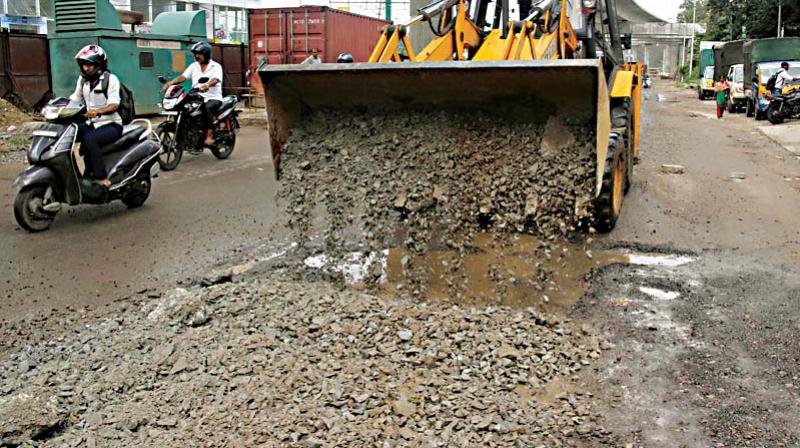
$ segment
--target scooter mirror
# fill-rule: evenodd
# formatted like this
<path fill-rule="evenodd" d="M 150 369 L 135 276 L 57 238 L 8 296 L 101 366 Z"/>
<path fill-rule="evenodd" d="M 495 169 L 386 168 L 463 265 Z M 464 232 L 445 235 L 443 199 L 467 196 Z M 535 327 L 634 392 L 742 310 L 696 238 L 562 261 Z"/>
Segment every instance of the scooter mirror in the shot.
<path fill-rule="evenodd" d="M 157 78 L 160 83 L 162 83 L 162 84 L 167 82 L 166 78 L 162 75 L 158 75 L 158 78 Z"/>

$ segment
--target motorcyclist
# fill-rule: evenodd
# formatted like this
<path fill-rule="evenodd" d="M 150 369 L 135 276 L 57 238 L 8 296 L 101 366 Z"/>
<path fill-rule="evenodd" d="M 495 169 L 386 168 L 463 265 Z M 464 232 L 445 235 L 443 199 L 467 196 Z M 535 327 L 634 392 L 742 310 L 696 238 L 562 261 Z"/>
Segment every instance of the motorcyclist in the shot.
<path fill-rule="evenodd" d="M 204 144 L 210 147 L 213 143 L 213 127 L 214 114 L 222 104 L 222 91 L 223 71 L 220 64 L 211 59 L 212 46 L 206 42 L 198 42 L 191 47 L 191 51 L 194 55 L 195 61 L 187 67 L 183 74 L 168 82 L 162 87 L 162 92 L 173 85 L 179 84 L 190 78 L 193 86 L 199 89 L 204 100 L 203 106 L 206 135 Z M 204 77 L 209 79 L 205 83 L 199 84 L 199 79 Z"/>
<path fill-rule="evenodd" d="M 781 68 L 778 72 L 776 78 L 775 87 L 771 93 L 776 96 L 782 94 L 783 87 L 789 82 L 800 80 L 800 77 L 796 77 L 792 76 L 789 72 L 790 68 L 790 64 L 788 62 L 784 62 L 781 64 Z"/>
<path fill-rule="evenodd" d="M 98 45 L 86 45 L 75 56 L 80 72 L 75 91 L 69 98 L 73 101 L 83 103 L 87 106 L 86 115 L 90 123 L 79 124 L 77 137 L 80 142 L 85 163 L 84 177 L 91 177 L 101 185 L 107 188 L 111 185 L 103 159 L 102 147 L 120 138 L 122 134 L 122 118 L 117 112 L 120 101 L 120 83 L 118 78 L 107 70 L 108 61 L 105 51 Z M 101 82 L 104 76 L 108 77 L 107 91 L 103 91 Z"/>

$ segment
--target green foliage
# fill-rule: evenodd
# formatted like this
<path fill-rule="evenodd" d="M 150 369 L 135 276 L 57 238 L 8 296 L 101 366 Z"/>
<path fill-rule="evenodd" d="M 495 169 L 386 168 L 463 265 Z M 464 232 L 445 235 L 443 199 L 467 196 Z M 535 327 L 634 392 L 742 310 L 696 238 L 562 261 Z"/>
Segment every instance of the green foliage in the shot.
<path fill-rule="evenodd" d="M 764 38 L 777 36 L 778 8 L 779 1 L 783 3 L 782 24 L 785 28 L 785 36 L 800 36 L 800 2 L 796 0 L 683 0 L 678 18 L 682 22 L 692 22 L 693 7 L 697 4 L 697 15 L 696 22 L 705 24 L 707 30 L 702 40 L 717 40 L 726 41 L 744 38 Z"/>

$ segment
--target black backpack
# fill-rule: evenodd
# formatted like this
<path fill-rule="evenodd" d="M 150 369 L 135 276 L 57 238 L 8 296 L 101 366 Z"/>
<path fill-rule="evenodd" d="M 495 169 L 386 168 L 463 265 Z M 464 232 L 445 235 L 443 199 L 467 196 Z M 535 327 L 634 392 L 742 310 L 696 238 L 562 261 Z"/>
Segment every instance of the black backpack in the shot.
<path fill-rule="evenodd" d="M 776 88 L 777 78 L 779 74 L 783 72 L 783 68 L 770 77 L 767 82 L 765 87 L 770 93 Z"/>
<path fill-rule="evenodd" d="M 134 118 L 134 106 L 132 93 L 130 91 L 125 85 L 120 82 L 119 97 L 120 95 L 120 102 L 118 106 L 117 112 L 121 117 L 123 125 L 130 124 Z M 102 76 L 101 83 L 101 89 L 104 96 L 108 99 L 108 90 L 110 79 L 109 72 L 105 72 Z"/>

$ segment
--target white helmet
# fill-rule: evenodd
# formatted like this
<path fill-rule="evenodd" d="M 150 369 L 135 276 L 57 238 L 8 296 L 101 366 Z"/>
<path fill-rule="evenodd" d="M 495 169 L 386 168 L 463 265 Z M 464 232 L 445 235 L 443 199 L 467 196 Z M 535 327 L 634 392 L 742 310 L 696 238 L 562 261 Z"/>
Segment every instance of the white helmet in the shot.
<path fill-rule="evenodd" d="M 96 79 L 107 69 L 108 60 L 105 51 L 98 45 L 91 44 L 84 47 L 76 54 L 75 58 L 80 69 L 82 77 L 89 81 Z M 93 69 L 88 71 L 84 70 L 84 65 L 89 65 L 93 66 Z"/>

